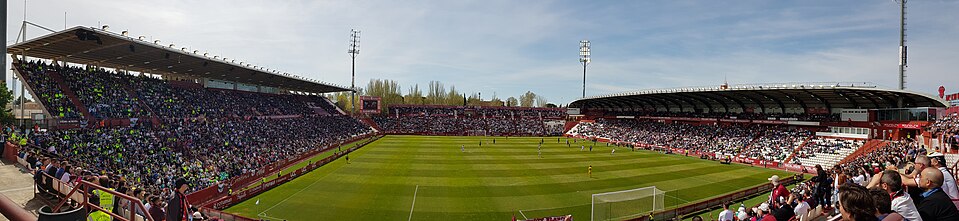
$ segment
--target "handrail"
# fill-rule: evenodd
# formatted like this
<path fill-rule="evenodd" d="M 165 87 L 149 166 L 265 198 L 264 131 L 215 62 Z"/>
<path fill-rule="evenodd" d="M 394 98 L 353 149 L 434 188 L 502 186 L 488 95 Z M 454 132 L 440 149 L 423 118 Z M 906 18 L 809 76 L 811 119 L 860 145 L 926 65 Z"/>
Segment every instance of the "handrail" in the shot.
<path fill-rule="evenodd" d="M 0 194 L 0 213 L 5 217 L 10 220 L 15 221 L 33 221 L 37 220 L 37 217 L 20 207 L 14 202 L 4 195 Z"/>
<path fill-rule="evenodd" d="M 136 220 L 137 213 L 136 212 L 139 208 L 143 213 L 143 220 L 150 221 L 154 221 L 145 207 L 139 199 L 104 187 L 81 179 L 74 185 L 67 184 L 46 173 L 40 173 L 44 178 L 48 178 L 53 182 L 49 185 L 55 185 L 57 188 L 52 190 L 63 193 L 64 189 L 60 189 L 61 185 L 73 186 L 67 194 L 65 194 L 63 199 L 54 207 L 52 211 L 58 211 L 79 190 L 83 197 L 81 205 L 93 209 L 102 211 L 114 218 L 125 221 Z M 129 202 L 129 217 L 127 218 L 104 209 L 100 206 L 96 206 L 88 202 L 90 192 L 90 188 L 106 192 L 116 197 L 121 198 Z M 42 182 L 47 179 L 41 179 Z M 116 208 L 120 210 L 124 208 Z"/>

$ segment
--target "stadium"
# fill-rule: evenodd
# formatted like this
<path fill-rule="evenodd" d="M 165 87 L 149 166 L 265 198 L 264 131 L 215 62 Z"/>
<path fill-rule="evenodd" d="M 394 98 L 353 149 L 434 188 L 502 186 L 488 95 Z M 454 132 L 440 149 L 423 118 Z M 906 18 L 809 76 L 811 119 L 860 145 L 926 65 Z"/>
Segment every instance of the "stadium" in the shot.
<path fill-rule="evenodd" d="M 104 25 L 66 27 L 55 30 L 24 20 L 15 43 L 5 44 L 13 87 L 0 89 L 0 103 L 10 104 L 3 114 L 3 180 L 0 184 L 0 211 L 7 220 L 143 220 L 520 220 L 543 221 L 600 220 L 877 220 L 959 220 L 959 190 L 955 176 L 959 169 L 959 94 L 946 94 L 942 87 L 938 96 L 904 88 L 904 74 L 897 89 L 868 82 L 762 82 L 632 90 L 587 96 L 586 70 L 592 60 L 590 40 L 580 41 L 580 59 L 583 69 L 583 95 L 558 106 L 528 91 L 543 84 L 521 81 L 528 94 L 504 100 L 462 93 L 431 80 L 427 95 L 417 88 L 404 95 L 394 81 L 374 79 L 365 87 L 355 85 L 359 31 L 350 31 L 349 54 L 354 63 L 350 87 L 316 75 L 297 75 L 154 39 Z M 27 28 L 45 30 L 28 39 Z M 578 86 L 562 89 L 578 93 Z"/>

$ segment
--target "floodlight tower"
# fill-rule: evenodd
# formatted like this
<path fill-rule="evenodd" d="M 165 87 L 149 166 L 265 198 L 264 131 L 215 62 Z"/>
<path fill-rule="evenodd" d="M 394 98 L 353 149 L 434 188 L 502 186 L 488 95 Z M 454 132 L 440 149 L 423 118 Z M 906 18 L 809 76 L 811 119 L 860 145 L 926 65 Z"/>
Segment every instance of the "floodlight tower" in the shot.
<path fill-rule="evenodd" d="M 900 30 L 899 53 L 900 57 L 899 66 L 899 90 L 905 90 L 905 69 L 907 66 L 907 46 L 905 45 L 906 29 L 906 4 L 907 0 L 893 0 L 900 5 Z M 897 102 L 898 107 L 903 107 L 903 99 L 898 97 Z"/>
<path fill-rule="evenodd" d="M 356 104 L 355 96 L 356 92 L 355 85 L 355 59 L 359 52 L 360 35 L 360 31 L 355 29 L 351 29 L 351 33 L 350 37 L 351 39 L 350 44 L 350 48 L 348 51 L 352 60 L 352 68 L 351 91 L 351 108 L 353 113 L 357 112 L 356 111 L 355 102 Z"/>
<path fill-rule="evenodd" d="M 584 40 L 580 41 L 580 57 L 579 61 L 582 63 L 583 67 L 583 92 L 582 97 L 585 98 L 586 84 L 587 65 L 590 61 L 590 44 L 589 40 Z"/>

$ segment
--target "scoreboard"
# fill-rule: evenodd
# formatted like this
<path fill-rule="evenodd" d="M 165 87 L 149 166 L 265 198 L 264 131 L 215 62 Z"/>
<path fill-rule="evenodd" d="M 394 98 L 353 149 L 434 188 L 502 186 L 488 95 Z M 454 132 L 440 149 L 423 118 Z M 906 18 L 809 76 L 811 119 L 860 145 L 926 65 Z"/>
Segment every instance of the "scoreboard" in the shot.
<path fill-rule="evenodd" d="M 379 114 L 381 111 L 381 99 L 380 97 L 370 96 L 360 96 L 360 105 L 361 109 L 359 110 L 363 113 L 372 114 Z"/>

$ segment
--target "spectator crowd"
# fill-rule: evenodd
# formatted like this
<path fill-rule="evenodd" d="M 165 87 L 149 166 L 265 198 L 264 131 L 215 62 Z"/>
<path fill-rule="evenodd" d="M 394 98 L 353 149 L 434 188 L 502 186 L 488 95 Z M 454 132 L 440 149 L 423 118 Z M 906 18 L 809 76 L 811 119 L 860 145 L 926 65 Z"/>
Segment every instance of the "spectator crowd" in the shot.
<path fill-rule="evenodd" d="M 62 119 L 82 119 L 83 114 L 65 90 L 74 92 L 77 99 L 95 119 L 154 117 L 159 124 L 134 124 L 122 127 L 96 127 L 60 130 L 29 130 L 29 135 L 18 135 L 11 128 L 5 128 L 3 137 L 22 144 L 19 155 L 36 173 L 38 183 L 42 192 L 53 195 L 52 179 L 75 185 L 81 179 L 136 197 L 144 203 L 154 220 L 162 220 L 163 214 L 195 214 L 186 208 L 184 194 L 219 185 L 231 178 L 257 171 L 273 163 L 297 158 L 310 151 L 334 147 L 352 139 L 372 132 L 370 127 L 349 116 L 343 115 L 325 98 L 317 96 L 271 94 L 177 85 L 170 81 L 95 68 L 85 68 L 44 64 L 40 62 L 26 61 L 15 63 L 42 104 L 55 116 Z M 102 199 L 90 200 L 105 209 L 129 208 L 129 201 L 95 192 Z M 104 214 L 91 213 L 91 219 L 103 218 Z"/>

